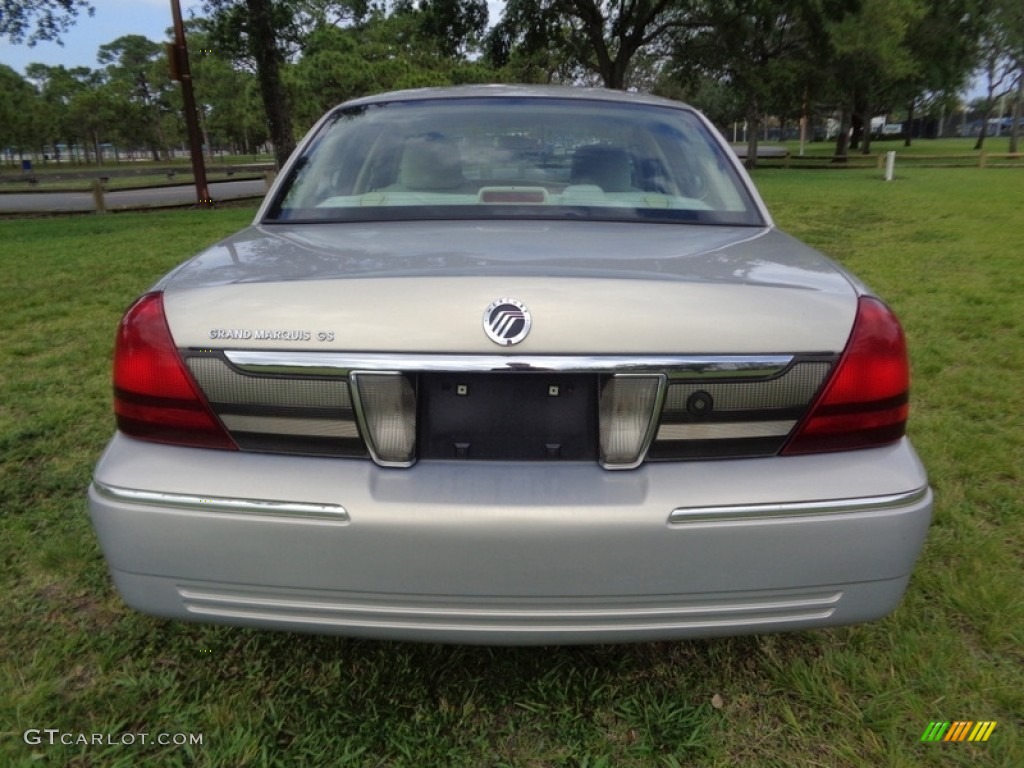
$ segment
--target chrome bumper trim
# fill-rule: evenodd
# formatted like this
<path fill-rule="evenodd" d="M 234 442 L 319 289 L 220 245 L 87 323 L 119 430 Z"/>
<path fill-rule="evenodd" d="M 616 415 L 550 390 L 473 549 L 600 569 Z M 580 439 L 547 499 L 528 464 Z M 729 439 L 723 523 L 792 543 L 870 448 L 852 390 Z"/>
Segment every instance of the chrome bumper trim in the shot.
<path fill-rule="evenodd" d="M 239 369 L 252 373 L 267 374 L 291 374 L 343 376 L 358 370 L 414 372 L 484 373 L 489 372 L 608 373 L 665 373 L 670 378 L 767 378 L 782 372 L 793 360 L 793 355 L 717 355 L 705 356 L 665 355 L 553 356 L 533 355 L 388 354 L 329 352 L 224 350 L 226 359 Z"/>
<path fill-rule="evenodd" d="M 770 421 L 704 423 L 674 424 L 662 424 L 657 432 L 657 440 L 720 440 L 786 436 L 796 424 L 796 420 L 776 420 Z"/>
<path fill-rule="evenodd" d="M 824 621 L 834 614 L 843 596 L 842 589 L 740 596 L 710 595 L 700 599 L 684 596 L 655 603 L 643 597 L 633 598 L 634 606 L 611 600 L 591 608 L 579 608 L 579 602 L 539 600 L 526 604 L 497 596 L 486 603 L 439 599 L 436 604 L 386 599 L 376 602 L 364 596 L 325 592 L 320 595 L 279 594 L 202 586 L 177 585 L 177 593 L 187 614 L 233 620 L 255 621 L 261 626 L 286 624 L 307 626 L 396 630 L 424 630 L 511 634 L 663 630 L 692 628 L 769 627 L 773 624 Z"/>
<path fill-rule="evenodd" d="M 304 518 L 342 523 L 349 523 L 349 515 L 342 505 L 287 501 L 203 496 L 139 490 L 107 485 L 94 480 L 93 487 L 98 494 L 112 501 L 166 507 L 185 510 L 258 516 L 285 517 L 292 519 Z"/>
<path fill-rule="evenodd" d="M 354 422 L 342 419 L 238 415 L 234 414 L 223 414 L 219 417 L 229 431 L 253 432 L 274 435 L 286 435 L 337 438 L 359 438 L 359 430 Z"/>
<path fill-rule="evenodd" d="M 668 519 L 669 524 L 675 525 L 693 523 L 752 521 L 771 519 L 884 511 L 912 505 L 923 499 L 931 492 L 928 486 L 906 493 L 859 498 L 802 502 L 703 507 L 680 507 L 673 510 Z"/>

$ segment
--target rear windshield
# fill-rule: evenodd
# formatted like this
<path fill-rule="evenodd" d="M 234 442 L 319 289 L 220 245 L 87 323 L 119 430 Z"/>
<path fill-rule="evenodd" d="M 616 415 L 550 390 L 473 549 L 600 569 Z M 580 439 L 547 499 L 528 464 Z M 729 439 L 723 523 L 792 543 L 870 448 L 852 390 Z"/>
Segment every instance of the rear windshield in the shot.
<path fill-rule="evenodd" d="M 731 151 L 715 140 L 693 113 L 685 109 L 612 102 L 543 98 L 474 98 L 387 102 L 337 110 L 323 126 L 297 162 L 272 203 L 264 221 L 357 221 L 503 218 L 627 220 L 753 225 L 764 224 L 727 154 Z"/>

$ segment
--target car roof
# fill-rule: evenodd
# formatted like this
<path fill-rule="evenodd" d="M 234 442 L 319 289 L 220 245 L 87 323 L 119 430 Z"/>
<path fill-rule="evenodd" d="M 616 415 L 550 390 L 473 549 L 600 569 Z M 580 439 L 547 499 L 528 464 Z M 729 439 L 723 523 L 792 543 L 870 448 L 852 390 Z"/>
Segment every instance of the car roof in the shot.
<path fill-rule="evenodd" d="M 583 100 L 655 105 L 681 109 L 694 109 L 683 103 L 648 94 L 592 87 L 523 85 L 490 84 L 424 88 L 403 90 L 372 95 L 345 102 L 338 109 L 388 102 L 442 99 L 501 98 L 517 99 L 525 98 L 574 99 Z"/>

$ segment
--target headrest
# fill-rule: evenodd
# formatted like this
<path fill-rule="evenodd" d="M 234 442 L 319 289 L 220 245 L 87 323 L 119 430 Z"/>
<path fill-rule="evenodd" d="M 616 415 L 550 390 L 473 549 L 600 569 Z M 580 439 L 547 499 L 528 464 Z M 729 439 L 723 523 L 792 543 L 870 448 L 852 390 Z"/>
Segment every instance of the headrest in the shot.
<path fill-rule="evenodd" d="M 456 142 L 440 134 L 432 133 L 410 138 L 404 146 L 399 168 L 399 185 L 410 190 L 446 190 L 458 188 L 464 183 L 461 156 Z"/>
<path fill-rule="evenodd" d="M 592 184 L 601 187 L 604 192 L 624 192 L 632 189 L 632 172 L 629 154 L 622 148 L 602 145 L 590 145 L 578 148 L 573 155 L 571 171 L 571 180 L 573 184 Z"/>

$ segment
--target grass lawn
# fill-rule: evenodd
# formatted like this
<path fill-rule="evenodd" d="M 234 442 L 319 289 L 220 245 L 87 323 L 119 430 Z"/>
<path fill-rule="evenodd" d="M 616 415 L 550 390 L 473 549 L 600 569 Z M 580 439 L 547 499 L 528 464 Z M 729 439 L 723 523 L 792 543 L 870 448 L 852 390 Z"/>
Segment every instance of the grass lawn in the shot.
<path fill-rule="evenodd" d="M 94 463 L 110 435 L 109 361 L 115 324 L 128 303 L 182 257 L 245 224 L 252 208 L 0 221 L 0 590 L 0 765 L 107 766 L 254 766 L 273 765 L 589 767 L 764 766 L 771 768 L 842 766 L 1024 766 L 1024 269 L 1020 215 L 1024 175 L 1014 170 L 914 169 L 886 185 L 874 171 L 828 172 L 764 170 L 756 178 L 781 227 L 809 241 L 851 268 L 893 305 L 904 321 L 911 347 L 914 377 L 911 433 L 937 491 L 936 517 L 906 598 L 894 615 L 878 623 L 834 630 L 710 641 L 568 648 L 501 649 L 372 642 L 193 625 L 154 619 L 128 611 L 114 594 L 88 520 L 84 494 Z M 202 745 L 70 745 L 25 744 L 24 730 L 51 728 L 67 734 L 202 734 Z M 996 720 L 998 724 L 987 743 L 921 743 L 921 735 L 933 720 Z"/>
<path fill-rule="evenodd" d="M 988 167 L 1024 167 L 1024 157 L 1019 153 L 1008 156 L 1010 140 L 1008 136 L 998 137 L 986 137 L 982 151 L 973 149 L 977 138 L 914 139 L 910 147 L 905 147 L 902 139 L 872 140 L 869 155 L 862 155 L 859 149 L 849 151 L 846 164 L 850 169 L 880 167 L 878 159 L 890 151 L 896 152 L 897 169 L 909 167 L 978 167 L 981 163 Z M 805 143 L 803 157 L 797 140 L 781 142 L 764 142 L 763 146 L 784 146 L 789 152 L 789 158 L 783 159 L 762 158 L 758 163 L 762 168 L 781 167 L 805 168 L 816 167 L 836 168 L 832 161 L 835 149 L 835 141 Z"/>
<path fill-rule="evenodd" d="M 870 148 L 872 154 L 884 153 L 891 150 L 895 151 L 899 154 L 926 155 L 977 155 L 980 151 L 974 149 L 977 137 L 955 137 L 936 139 L 913 139 L 910 147 L 905 147 L 902 138 L 873 139 Z M 1004 154 L 1009 152 L 1010 136 L 987 136 L 983 144 L 983 151 L 989 153 Z M 835 140 L 824 142 L 806 142 L 804 153 L 818 155 L 832 155 L 835 150 Z M 795 156 L 799 151 L 799 142 L 794 140 L 782 142 Z M 859 150 L 851 150 L 850 155 L 856 154 Z"/>

